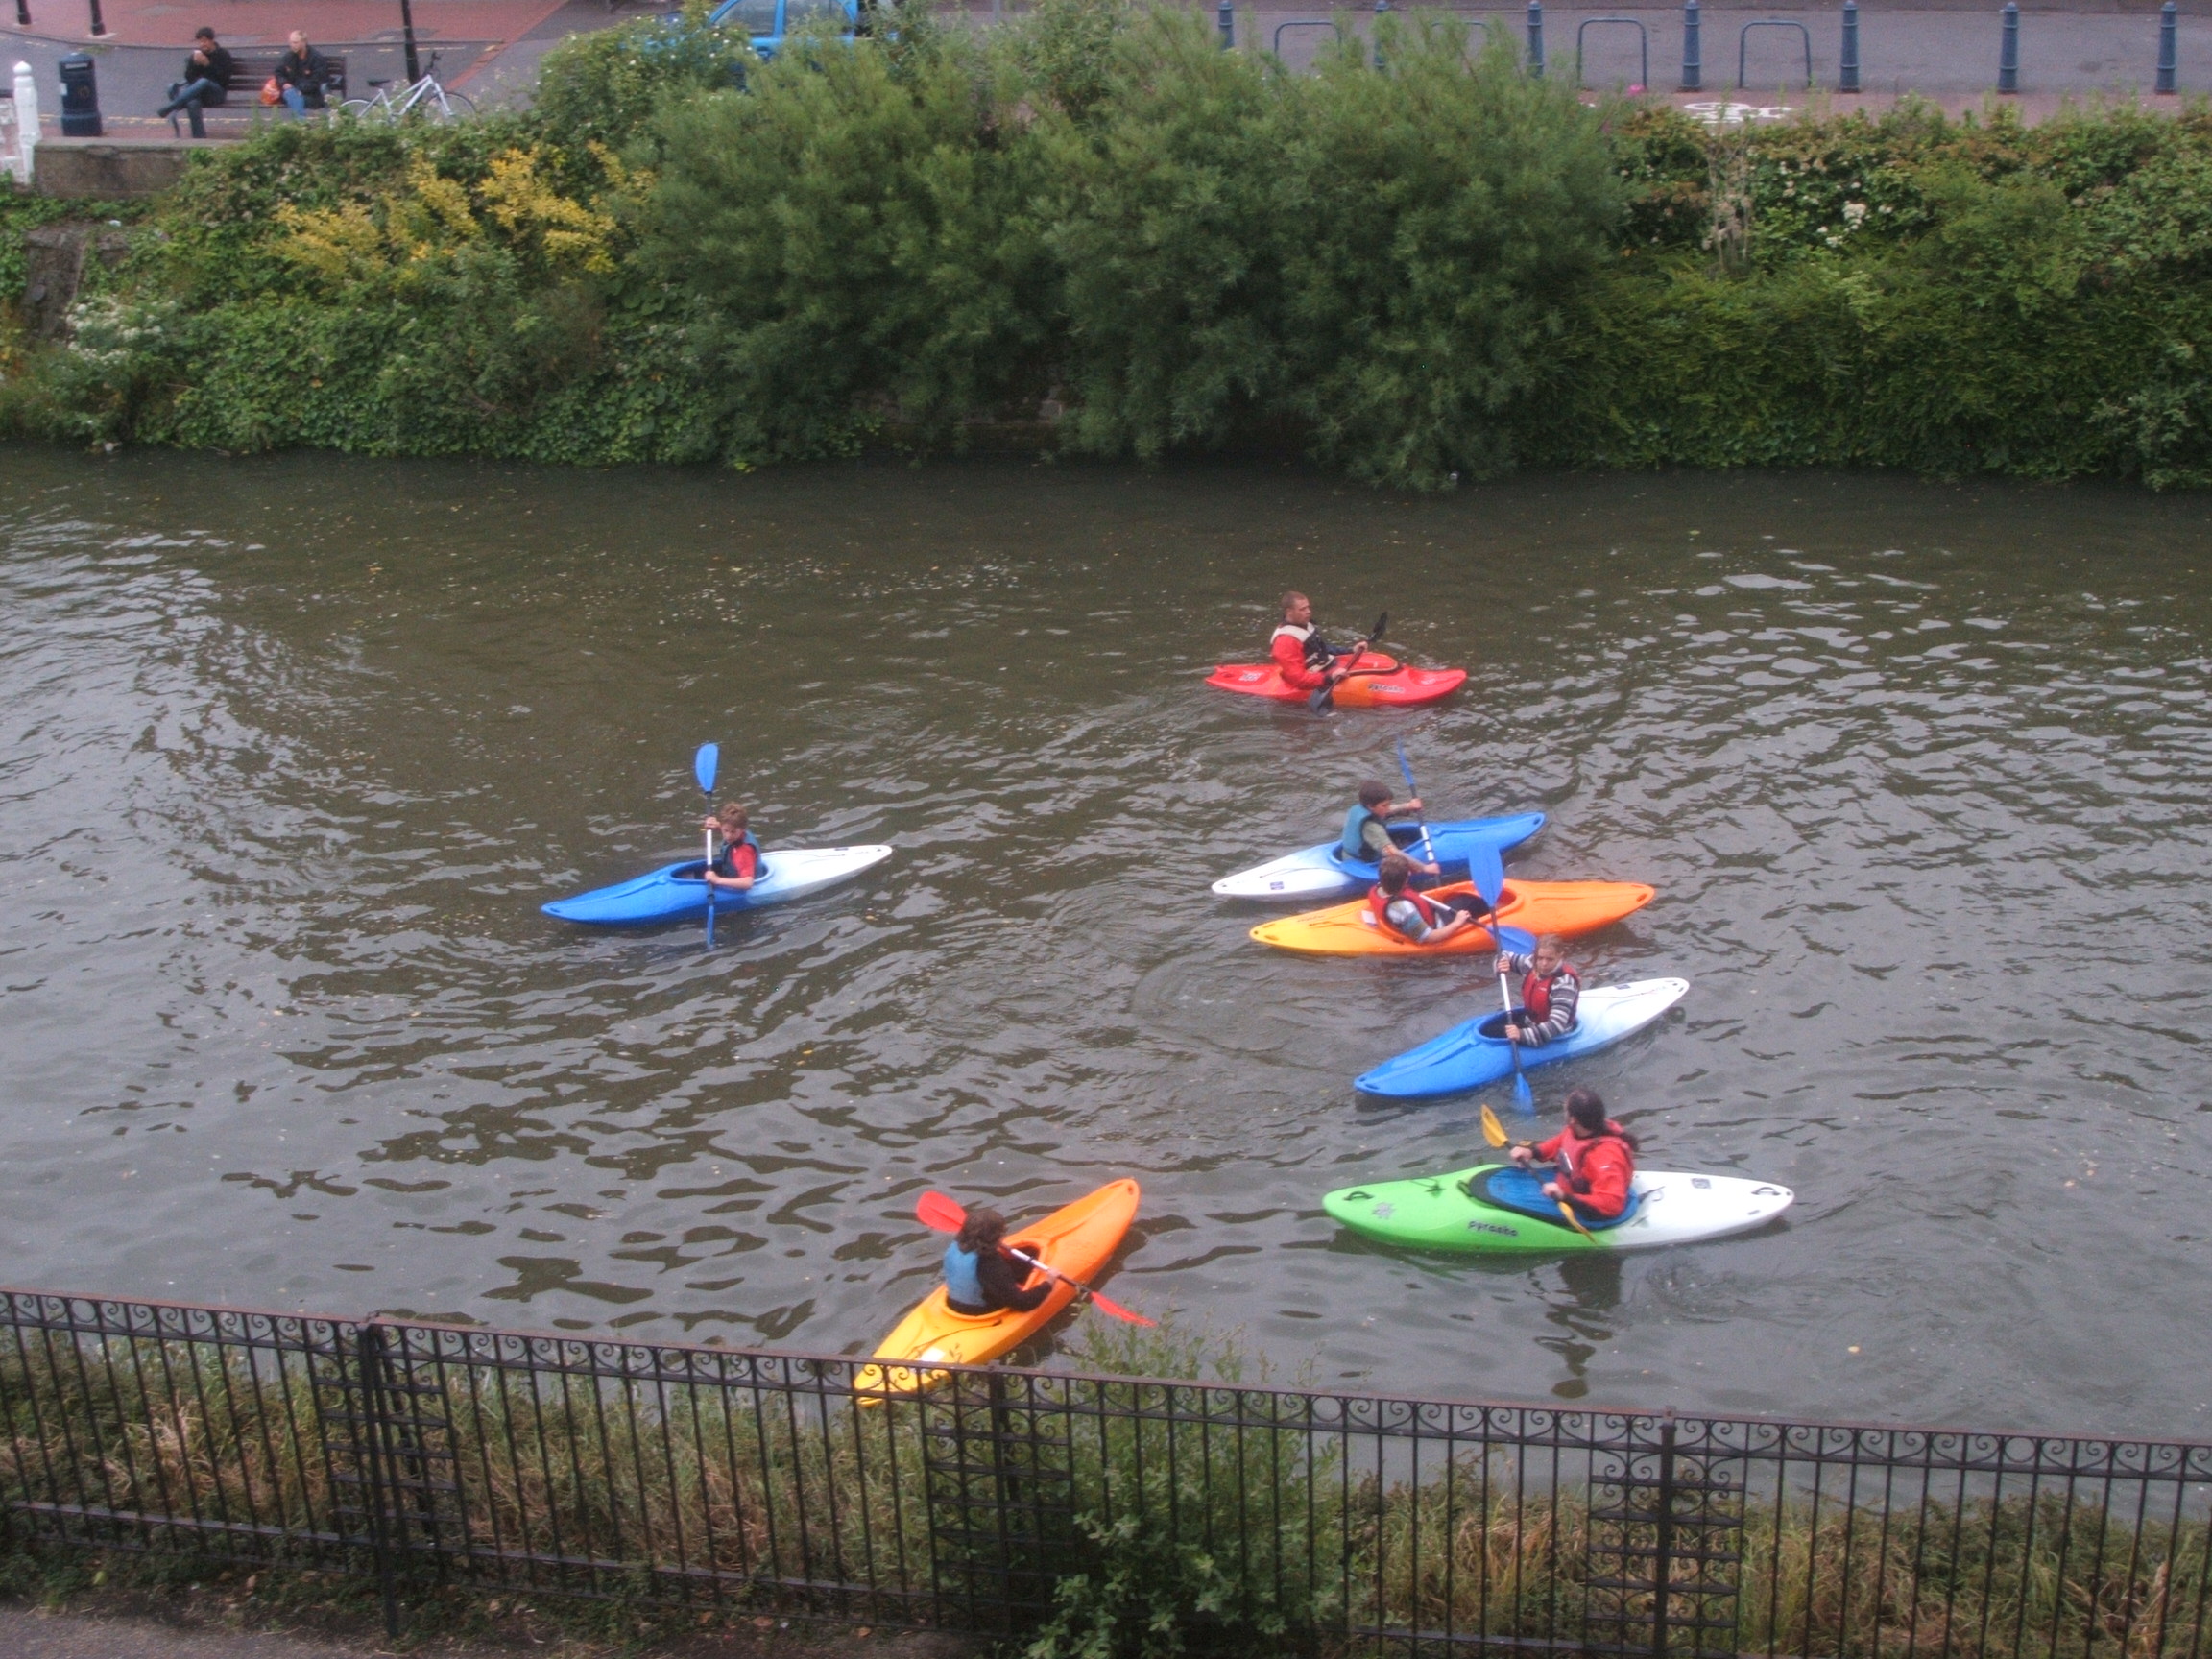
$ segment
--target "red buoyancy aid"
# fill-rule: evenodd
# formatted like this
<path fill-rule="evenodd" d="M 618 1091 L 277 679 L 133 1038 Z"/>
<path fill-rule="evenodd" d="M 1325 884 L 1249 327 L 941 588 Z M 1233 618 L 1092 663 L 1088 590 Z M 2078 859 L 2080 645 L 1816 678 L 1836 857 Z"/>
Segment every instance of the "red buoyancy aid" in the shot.
<path fill-rule="evenodd" d="M 1386 912 L 1393 896 L 1386 896 L 1378 882 L 1371 890 L 1366 902 L 1368 914 L 1374 924 L 1400 937 L 1405 937 L 1389 922 Z M 1396 897 L 1411 901 L 1425 925 L 1433 927 L 1440 919 L 1440 913 L 1435 905 L 1408 885 Z"/>
<path fill-rule="evenodd" d="M 1534 1147 L 1538 1159 L 1557 1165 L 1560 1185 L 1598 1217 L 1610 1220 L 1623 1213 L 1632 1192 L 1635 1153 L 1621 1125 L 1608 1118 L 1603 1134 L 1578 1139 L 1570 1128 Z"/>
<path fill-rule="evenodd" d="M 1551 978 L 1564 974 L 1579 980 L 1578 970 L 1571 963 L 1562 961 L 1551 976 L 1541 976 L 1531 968 L 1525 977 L 1522 992 L 1522 1002 L 1531 1022 L 1540 1024 L 1551 1017 Z"/>

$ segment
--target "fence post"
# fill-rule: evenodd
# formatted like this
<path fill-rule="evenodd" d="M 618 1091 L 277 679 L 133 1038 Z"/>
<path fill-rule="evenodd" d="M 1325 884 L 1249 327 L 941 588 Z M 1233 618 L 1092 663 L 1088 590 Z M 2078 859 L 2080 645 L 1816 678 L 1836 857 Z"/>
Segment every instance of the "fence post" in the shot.
<path fill-rule="evenodd" d="M 1684 11 L 1684 39 L 1682 71 L 1679 90 L 1689 93 L 1701 90 L 1701 54 L 1699 0 L 1686 0 Z"/>
<path fill-rule="evenodd" d="M 1841 38 L 1841 52 L 1838 90 L 1842 93 L 1856 94 L 1861 92 L 1861 72 L 1858 8 L 1856 0 L 1844 0 L 1842 11 Z"/>
<path fill-rule="evenodd" d="M 1545 62 L 1543 26 L 1543 13 L 1541 0 L 1528 0 L 1527 11 L 1527 59 L 1529 74 L 1534 78 L 1542 78 L 1545 73 Z"/>
<path fill-rule="evenodd" d="M 1662 1421 L 1652 1573 L 1653 1613 L 1652 1659 L 1669 1659 L 1669 1592 L 1673 1536 L 1675 1487 L 1676 1421 L 1673 1407 L 1667 1407 Z"/>
<path fill-rule="evenodd" d="M 1221 48 L 1225 51 L 1233 50 L 1235 43 L 1234 0 L 1220 0 L 1217 12 L 1217 22 L 1221 39 Z"/>
<path fill-rule="evenodd" d="M 2171 95 L 2176 93 L 2177 51 L 2177 9 L 2175 0 L 2165 0 L 2161 12 L 2159 41 L 2154 90 L 2156 94 Z"/>
<path fill-rule="evenodd" d="M 380 1327 L 371 1324 L 357 1328 L 356 1358 L 361 1442 L 366 1452 L 363 1475 L 366 1515 L 388 1637 L 396 1639 L 400 1633 L 395 1567 L 392 1558 L 391 1532 L 397 1505 L 391 1499 L 393 1472 L 386 1467 L 386 1421 L 389 1414 L 384 1384 L 384 1340 Z"/>
<path fill-rule="evenodd" d="M 2019 10 L 2016 0 L 2007 0 L 2002 14 L 2001 57 L 1996 91 L 2001 94 L 2016 94 L 2019 89 Z"/>

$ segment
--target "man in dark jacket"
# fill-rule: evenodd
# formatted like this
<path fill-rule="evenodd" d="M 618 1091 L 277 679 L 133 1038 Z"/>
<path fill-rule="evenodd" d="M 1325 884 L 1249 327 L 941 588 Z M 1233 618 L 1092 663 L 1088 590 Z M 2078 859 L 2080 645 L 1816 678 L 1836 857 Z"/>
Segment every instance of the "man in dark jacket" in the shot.
<path fill-rule="evenodd" d="M 289 36 L 289 50 L 277 63 L 275 74 L 284 104 L 296 117 L 310 109 L 321 110 L 325 108 L 325 89 L 332 75 L 327 60 L 309 43 L 303 32 L 295 30 Z"/>
<path fill-rule="evenodd" d="M 187 111 L 192 136 L 205 138 L 203 109 L 226 104 L 226 85 L 232 67 L 231 54 L 218 44 L 214 30 L 204 26 L 196 31 L 194 48 L 184 64 L 182 78 L 169 88 L 169 102 L 156 113 L 168 117 L 175 132 L 177 111 Z"/>

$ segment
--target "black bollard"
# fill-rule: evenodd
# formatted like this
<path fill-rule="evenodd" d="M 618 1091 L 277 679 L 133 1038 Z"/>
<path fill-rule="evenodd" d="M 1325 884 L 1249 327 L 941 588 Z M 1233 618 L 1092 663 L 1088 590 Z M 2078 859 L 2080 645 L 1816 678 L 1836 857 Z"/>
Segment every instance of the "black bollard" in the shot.
<path fill-rule="evenodd" d="M 1234 0 L 1221 0 L 1217 12 L 1217 21 L 1220 36 L 1221 48 L 1225 51 L 1233 50 L 1235 43 Z"/>
<path fill-rule="evenodd" d="M 2002 37 L 2000 66 L 1996 91 L 2001 94 L 2016 94 L 2019 89 L 2019 10 L 2016 0 L 2007 0 L 2002 15 Z"/>
<path fill-rule="evenodd" d="M 1701 36 L 1699 0 L 1686 0 L 1684 11 L 1684 40 L 1682 72 L 1679 90 L 1685 92 L 1701 91 Z"/>
<path fill-rule="evenodd" d="M 2176 93 L 2177 53 L 2177 9 L 2175 0 L 2165 0 L 2161 12 L 2159 41 L 2154 90 L 2156 94 L 2171 95 Z"/>
<path fill-rule="evenodd" d="M 64 137 L 99 137 L 103 135 L 103 127 L 98 104 L 94 64 L 90 56 L 73 53 L 60 59 L 58 66 L 61 91 L 61 131 Z"/>
<path fill-rule="evenodd" d="M 1381 43 L 1380 33 L 1378 28 L 1374 56 L 1375 68 L 1380 71 L 1385 68 L 1384 54 Z M 1390 0 L 1375 0 L 1374 11 L 1379 25 L 1382 17 L 1391 11 Z"/>
<path fill-rule="evenodd" d="M 89 34 L 92 38 L 100 38 L 106 36 L 108 32 L 105 25 L 102 13 L 100 0 L 89 0 Z"/>
<path fill-rule="evenodd" d="M 1857 0 L 1844 0 L 1842 11 L 1841 57 L 1839 66 L 1839 92 L 1854 94 L 1861 92 L 1861 73 L 1858 9 Z"/>
<path fill-rule="evenodd" d="M 1528 0 L 1527 11 L 1527 60 L 1529 74 L 1536 79 L 1545 75 L 1545 60 L 1543 28 L 1543 13 L 1541 0 Z"/>

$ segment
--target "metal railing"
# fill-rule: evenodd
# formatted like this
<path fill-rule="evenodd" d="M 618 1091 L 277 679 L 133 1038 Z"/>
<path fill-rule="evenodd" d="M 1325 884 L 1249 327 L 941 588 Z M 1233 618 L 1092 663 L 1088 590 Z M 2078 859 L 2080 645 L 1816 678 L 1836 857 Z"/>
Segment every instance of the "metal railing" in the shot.
<path fill-rule="evenodd" d="M 1072 1618 L 1089 1630 L 1129 1598 L 1299 1647 L 1417 1654 L 1504 1648 L 1682 1658 L 2202 1659 L 2212 1579 L 2212 1445 L 1419 1401 L 1359 1394 L 985 1367 L 883 1376 L 856 1358 L 596 1340 L 387 1321 L 365 1321 L 0 1291 L 0 1510 L 21 1533 L 103 1550 L 173 1551 L 373 1575 L 396 1628 L 404 1599 L 436 1581 L 677 1606 L 1001 1633 Z"/>

